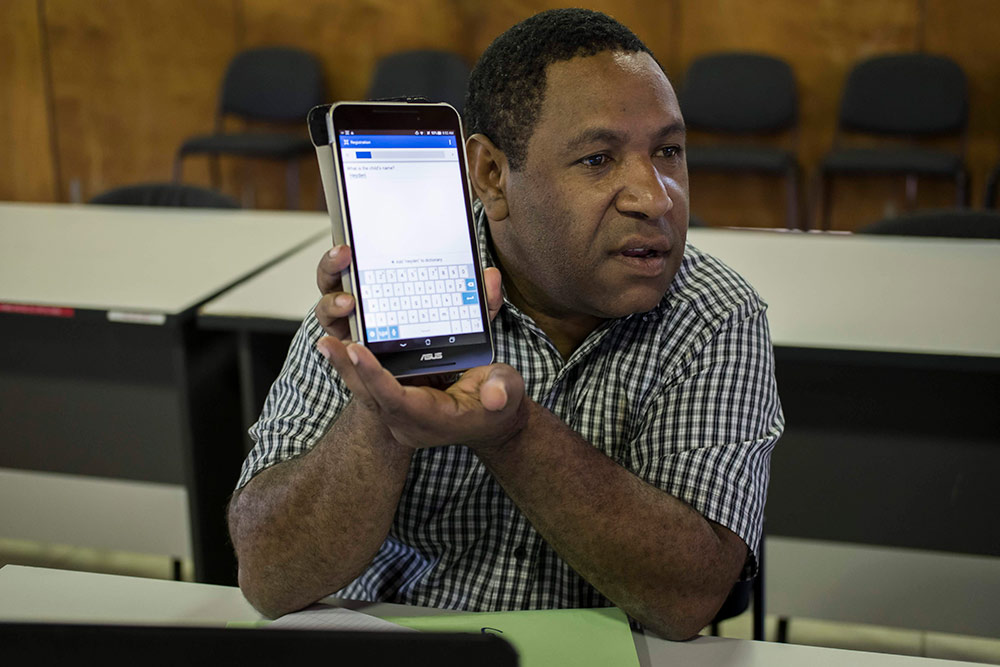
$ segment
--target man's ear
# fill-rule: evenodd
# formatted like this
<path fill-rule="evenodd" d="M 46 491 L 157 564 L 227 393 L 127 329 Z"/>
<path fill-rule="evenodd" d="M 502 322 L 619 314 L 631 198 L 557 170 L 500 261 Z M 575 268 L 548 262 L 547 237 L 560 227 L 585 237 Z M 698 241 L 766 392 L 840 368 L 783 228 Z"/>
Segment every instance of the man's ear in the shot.
<path fill-rule="evenodd" d="M 469 177 L 476 194 L 483 203 L 487 217 L 494 222 L 508 218 L 509 212 L 506 196 L 508 165 L 505 154 L 484 134 L 478 133 L 467 138 L 466 145 L 469 169 Z"/>

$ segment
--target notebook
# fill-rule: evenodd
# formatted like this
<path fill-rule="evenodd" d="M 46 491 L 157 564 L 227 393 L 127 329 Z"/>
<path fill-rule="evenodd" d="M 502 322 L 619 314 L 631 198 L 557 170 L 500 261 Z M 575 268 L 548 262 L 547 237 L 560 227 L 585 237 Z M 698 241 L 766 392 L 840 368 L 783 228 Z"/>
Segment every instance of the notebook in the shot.
<path fill-rule="evenodd" d="M 515 650 L 500 637 L 487 634 L 304 630 L 54 624 L 42 623 L 0 623 L 0 663 L 11 665 L 54 665 L 90 663 L 108 667 L 153 667 L 181 665 L 196 667 L 218 667 L 231 664 L 243 667 L 276 667 L 282 665 L 366 666 L 451 667 L 517 667 L 518 659 Z"/>

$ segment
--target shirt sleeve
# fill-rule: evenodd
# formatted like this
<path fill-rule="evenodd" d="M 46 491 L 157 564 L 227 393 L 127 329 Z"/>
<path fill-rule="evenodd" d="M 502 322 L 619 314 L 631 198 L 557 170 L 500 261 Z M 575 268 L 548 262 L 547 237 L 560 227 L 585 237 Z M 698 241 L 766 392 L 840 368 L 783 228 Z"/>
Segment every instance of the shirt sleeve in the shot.
<path fill-rule="evenodd" d="M 254 445 L 244 462 L 236 489 L 241 488 L 257 474 L 268 467 L 307 452 L 330 427 L 347 404 L 350 397 L 349 391 L 331 365 L 316 349 L 316 342 L 325 334 L 314 314 L 310 313 L 305 319 L 293 339 L 282 370 L 270 389 L 261 414 L 249 433 Z"/>
<path fill-rule="evenodd" d="M 645 480 L 684 501 L 708 519 L 725 526 L 742 538 L 753 553 L 742 575 L 749 578 L 756 573 L 772 450 L 785 427 L 774 375 L 774 362 L 764 304 L 758 301 L 735 310 L 730 317 L 703 338 L 707 341 L 672 373 L 668 371 L 662 391 L 652 399 L 637 445 L 654 454 L 646 458 L 637 474 Z"/>

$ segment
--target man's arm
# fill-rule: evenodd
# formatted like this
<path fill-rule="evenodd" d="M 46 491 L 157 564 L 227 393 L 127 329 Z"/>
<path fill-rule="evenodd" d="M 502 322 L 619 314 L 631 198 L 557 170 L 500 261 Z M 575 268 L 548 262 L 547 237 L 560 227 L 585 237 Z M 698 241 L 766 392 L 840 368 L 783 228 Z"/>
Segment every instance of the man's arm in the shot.
<path fill-rule="evenodd" d="M 364 348 L 325 338 L 320 344 L 363 407 L 388 428 L 398 442 L 413 449 L 463 442 L 473 448 L 542 536 L 580 574 L 624 610 L 664 637 L 687 640 L 710 621 L 737 579 L 748 552 L 744 542 L 726 529 L 710 523 L 683 502 L 637 478 L 582 439 L 559 419 L 524 396 L 522 380 L 515 370 L 503 364 L 471 370 L 445 393 L 425 387 L 402 387 Z"/>
<path fill-rule="evenodd" d="M 229 508 L 229 528 L 239 561 L 239 584 L 248 600 L 259 610 L 272 617 L 299 609 L 341 588 L 360 575 L 387 537 L 406 478 L 413 449 L 400 446 L 381 422 L 353 401 L 345 407 L 333 425 L 306 453 L 263 470 L 234 495 Z M 349 336 L 347 318 L 355 307 L 352 296 L 341 291 L 340 273 L 350 264 L 350 249 L 341 245 L 324 254 L 317 268 L 317 281 L 322 297 L 315 307 L 315 318 L 327 336 L 340 340 Z M 284 415 L 277 421 L 292 422 L 295 429 L 303 427 L 301 420 L 322 420 L 324 410 L 302 386 L 324 382 L 317 375 L 327 373 L 327 366 L 317 367 L 312 340 L 302 339 L 289 361 L 308 366 L 313 375 L 292 381 L 288 391 L 300 403 L 297 416 Z M 484 275 L 491 319 L 502 305 L 499 271 L 489 268 Z M 287 403 L 290 395 L 284 394 L 279 402 Z"/>
<path fill-rule="evenodd" d="M 709 522 L 686 503 L 640 479 L 592 446 L 548 411 L 532 402 L 526 427 L 502 447 L 478 450 L 479 456 L 542 537 L 579 574 L 613 602 L 653 631 L 667 638 L 678 640 L 691 638 L 712 620 L 738 577 L 747 557 L 747 546 L 738 536 L 723 526 Z"/>
<path fill-rule="evenodd" d="M 235 495 L 229 507 L 230 531 L 239 562 L 239 584 L 246 598 L 265 615 L 275 617 L 301 608 L 345 586 L 364 570 L 383 542 L 389 530 L 407 474 L 412 451 L 397 444 L 385 428 L 373 420 L 373 415 L 351 402 L 330 429 L 306 454 L 263 470 Z"/>

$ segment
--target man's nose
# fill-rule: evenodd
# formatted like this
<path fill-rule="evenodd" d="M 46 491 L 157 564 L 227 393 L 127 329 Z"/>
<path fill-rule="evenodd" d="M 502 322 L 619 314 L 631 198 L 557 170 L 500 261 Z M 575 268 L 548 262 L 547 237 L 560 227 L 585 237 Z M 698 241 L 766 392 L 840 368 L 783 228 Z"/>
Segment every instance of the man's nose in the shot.
<path fill-rule="evenodd" d="M 667 177 L 659 172 L 651 159 L 637 159 L 628 162 L 622 174 L 623 182 L 616 201 L 616 208 L 623 214 L 644 219 L 659 219 L 672 209 L 673 202 L 668 189 Z"/>

